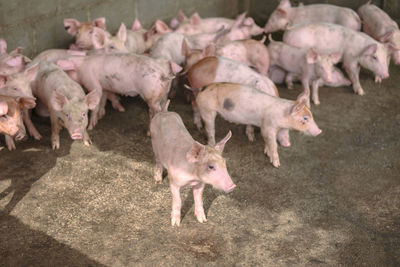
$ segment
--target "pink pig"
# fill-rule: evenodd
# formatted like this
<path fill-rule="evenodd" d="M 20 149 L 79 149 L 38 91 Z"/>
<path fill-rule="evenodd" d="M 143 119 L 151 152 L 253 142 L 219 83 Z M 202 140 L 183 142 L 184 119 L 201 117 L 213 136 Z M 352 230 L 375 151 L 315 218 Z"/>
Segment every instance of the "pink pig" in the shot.
<path fill-rule="evenodd" d="M 23 48 L 19 47 L 9 53 L 7 53 L 7 44 L 5 40 L 1 38 L 0 39 L 0 76 L 5 76 L 22 71 L 30 61 L 30 59 L 21 54 Z"/>
<path fill-rule="evenodd" d="M 72 18 L 68 18 L 64 19 L 64 26 L 67 31 L 70 35 L 75 36 L 75 45 L 73 46 L 79 50 L 88 50 L 93 49 L 93 45 L 91 36 L 94 28 L 97 27 L 106 30 L 106 19 L 103 17 L 94 19 L 92 22 L 80 22 L 77 20 Z"/>
<path fill-rule="evenodd" d="M 385 44 L 390 47 L 391 55 L 395 63 L 396 64 L 400 64 L 400 31 L 397 23 L 393 20 L 382 10 L 378 7 L 370 3 L 370 1 L 362 6 L 357 11 L 361 18 L 363 22 L 363 31 L 372 37 L 376 40 Z M 380 77 L 376 77 L 376 81 L 381 81 Z"/>
<path fill-rule="evenodd" d="M 268 155 L 272 164 L 276 167 L 280 166 L 276 140 L 279 131 L 293 129 L 315 136 L 319 135 L 322 131 L 318 127 L 313 118 L 311 111 L 306 107 L 305 102 L 302 96 L 295 102 L 267 94 L 249 86 L 233 83 L 214 83 L 205 87 L 197 95 L 196 100 L 201 116 L 205 124 L 209 145 L 215 145 L 215 119 L 217 114 L 230 122 L 256 126 L 261 128 L 261 133 L 264 139 L 265 144 L 264 153 Z"/>
<path fill-rule="evenodd" d="M 281 30 L 285 30 L 292 26 L 298 24 L 316 22 L 323 22 L 337 24 L 344 26 L 357 31 L 361 30 L 361 21 L 356 12 L 351 9 L 327 4 L 323 4 L 301 5 L 297 7 L 292 7 L 290 1 L 291 0 L 281 0 L 279 5 L 275 11 L 270 16 L 264 29 L 266 33 Z"/>
<path fill-rule="evenodd" d="M 56 63 L 72 77 L 86 88 L 89 92 L 96 91 L 101 95 L 103 90 L 124 95 L 131 96 L 140 95 L 148 105 L 150 118 L 157 112 L 161 110 L 162 102 L 166 100 L 168 92 L 170 88 L 171 81 L 181 69 L 178 65 L 171 61 L 160 59 L 153 59 L 147 56 L 131 54 L 110 54 L 106 55 L 94 55 L 83 57 L 71 57 L 66 60 L 61 60 Z M 105 99 L 105 94 L 103 94 L 100 104 L 91 115 L 89 129 L 92 129 L 96 124 L 104 109 Z"/>
<path fill-rule="evenodd" d="M 150 125 L 152 145 L 156 161 L 154 176 L 156 183 L 162 183 L 162 174 L 163 168 L 167 168 L 172 196 L 172 203 L 171 222 L 172 226 L 179 226 L 181 219 L 181 209 L 182 203 L 180 195 L 180 189 L 185 186 L 192 186 L 193 192 L 195 209 L 194 210 L 197 220 L 202 223 L 207 221 L 203 206 L 202 196 L 205 184 L 210 184 L 216 188 L 230 193 L 236 186 L 232 181 L 230 176 L 227 170 L 225 161 L 222 155 L 223 150 L 226 143 L 231 137 L 231 132 L 217 144 L 212 146 L 203 145 L 193 139 L 185 127 L 181 118 L 176 112 L 168 112 L 165 107 L 162 112 L 157 113 L 153 118 Z"/>
<path fill-rule="evenodd" d="M 329 54 L 336 53 L 340 53 L 342 57 L 343 66 L 352 82 L 354 91 L 360 95 L 364 95 L 364 91 L 360 85 L 359 76 L 360 65 L 365 68 L 369 69 L 382 79 L 389 78 L 388 65 L 388 50 L 385 46 L 364 33 L 353 30 L 339 25 L 327 23 L 312 23 L 308 24 L 300 24 L 291 28 L 284 33 L 283 41 L 288 44 L 296 47 L 307 48 L 312 48 L 319 53 Z"/>

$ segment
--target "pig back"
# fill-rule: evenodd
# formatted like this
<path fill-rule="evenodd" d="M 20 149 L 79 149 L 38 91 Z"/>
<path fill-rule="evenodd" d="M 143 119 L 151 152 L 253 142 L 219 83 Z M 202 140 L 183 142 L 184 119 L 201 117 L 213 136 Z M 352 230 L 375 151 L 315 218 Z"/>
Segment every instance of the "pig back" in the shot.
<path fill-rule="evenodd" d="M 150 127 L 153 150 L 156 156 L 167 169 L 172 166 L 180 166 L 183 164 L 188 164 L 186 158 L 186 154 L 189 150 L 194 142 L 194 141 L 190 134 L 185 127 L 181 118 L 176 112 L 160 112 L 155 115 L 151 121 Z"/>
<path fill-rule="evenodd" d="M 376 6 L 372 4 L 367 3 L 362 6 L 358 9 L 358 13 L 363 21 L 363 31 L 370 35 L 375 39 L 378 40 L 381 36 L 385 34 L 391 30 L 399 30 L 397 23 L 390 18 L 385 12 Z"/>

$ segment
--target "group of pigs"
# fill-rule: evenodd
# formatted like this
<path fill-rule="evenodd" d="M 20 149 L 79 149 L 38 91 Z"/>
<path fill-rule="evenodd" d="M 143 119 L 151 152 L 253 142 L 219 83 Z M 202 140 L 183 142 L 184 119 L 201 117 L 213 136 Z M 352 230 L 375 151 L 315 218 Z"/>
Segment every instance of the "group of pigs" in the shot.
<path fill-rule="evenodd" d="M 376 6 L 368 3 L 360 7 L 357 13 L 350 9 L 326 4 L 304 5 L 292 7 L 289 0 L 281 0 L 277 8 L 270 17 L 264 29 L 257 26 L 252 18 L 242 14 L 235 19 L 219 18 L 201 18 L 196 12 L 189 19 L 180 11 L 169 26 L 158 19 L 149 30 L 145 30 L 136 18 L 130 30 L 122 23 L 115 36 L 106 31 L 106 18 L 98 18 L 91 22 L 80 22 L 74 19 L 64 19 L 64 25 L 67 32 L 75 37 L 75 43 L 70 45 L 70 49 L 52 49 L 44 51 L 32 60 L 22 55 L 20 47 L 8 53 L 6 42 L 0 38 L 0 133 L 5 135 L 6 144 L 9 150 L 16 149 L 14 140 L 22 140 L 26 135 L 25 125 L 31 136 L 38 140 L 42 138 L 30 118 L 32 108 L 40 116 L 50 117 L 52 130 L 51 139 L 52 149 L 60 148 L 59 131 L 65 126 L 73 140 L 80 139 L 87 145 L 91 143 L 87 130 L 92 129 L 105 114 L 105 106 L 108 99 L 118 111 L 126 111 L 119 101 L 119 95 L 132 96 L 140 95 L 149 107 L 150 123 L 149 131 L 156 160 L 154 175 L 156 183 L 161 182 L 163 169 L 167 168 L 173 197 L 171 219 L 172 225 L 179 226 L 181 205 L 180 188 L 184 186 L 193 186 L 195 214 L 199 222 L 206 222 L 202 201 L 202 194 L 206 183 L 226 192 L 232 191 L 235 187 L 228 173 L 222 152 L 231 132 L 219 142 L 215 143 L 215 119 L 217 114 L 231 122 L 246 125 L 246 134 L 250 141 L 255 141 L 253 126 L 260 127 L 265 144 L 264 152 L 276 168 L 280 166 L 277 143 L 285 147 L 290 146 L 289 129 L 294 129 L 316 136 L 321 133 L 310 111 L 310 84 L 312 88 L 312 101 L 319 105 L 318 87 L 322 85 L 331 86 L 348 86 L 352 84 L 355 92 L 361 95 L 365 94 L 359 82 L 360 65 L 374 72 L 376 83 L 389 76 L 388 67 L 391 57 L 400 65 L 400 34 L 397 24 L 384 12 Z M 167 111 L 169 102 L 179 82 L 183 83 L 190 93 L 194 114 L 194 122 L 200 130 L 203 120 L 208 139 L 208 145 L 203 145 L 193 139 L 177 113 Z M 285 83 L 291 89 L 295 80 L 300 80 L 304 89 L 295 102 L 280 98 L 275 83 Z M 254 40 L 250 37 L 285 29 L 282 42 L 274 41 L 270 34 L 268 47 L 264 45 L 266 38 Z M 334 65 L 341 61 L 349 79 Z M 361 32 L 361 18 L 364 32 Z"/>

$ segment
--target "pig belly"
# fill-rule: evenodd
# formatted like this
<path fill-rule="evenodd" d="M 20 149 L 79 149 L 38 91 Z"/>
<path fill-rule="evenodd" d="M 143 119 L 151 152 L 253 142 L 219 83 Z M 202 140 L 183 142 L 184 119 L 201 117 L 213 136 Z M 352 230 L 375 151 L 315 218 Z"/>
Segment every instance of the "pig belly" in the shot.
<path fill-rule="evenodd" d="M 233 111 L 228 111 L 221 107 L 218 111 L 221 117 L 230 122 L 238 124 L 251 125 L 260 127 L 261 125 L 261 121 L 258 115 L 258 114 L 246 111 L 247 110 L 241 110 L 237 109 Z"/>

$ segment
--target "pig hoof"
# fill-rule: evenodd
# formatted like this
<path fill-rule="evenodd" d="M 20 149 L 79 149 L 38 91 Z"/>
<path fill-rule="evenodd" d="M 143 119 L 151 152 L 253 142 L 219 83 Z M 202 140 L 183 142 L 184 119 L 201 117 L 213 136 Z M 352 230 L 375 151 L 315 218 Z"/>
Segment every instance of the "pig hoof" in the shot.
<path fill-rule="evenodd" d="M 293 84 L 288 84 L 287 87 L 289 90 L 293 90 L 294 88 Z"/>
<path fill-rule="evenodd" d="M 146 134 L 148 137 L 151 137 L 151 134 L 149 129 Z"/>
<path fill-rule="evenodd" d="M 274 160 L 272 163 L 274 167 L 279 168 L 280 167 L 280 163 L 279 160 Z"/>
<path fill-rule="evenodd" d="M 155 184 L 162 184 L 162 179 L 158 178 L 155 178 Z"/>
<path fill-rule="evenodd" d="M 120 106 L 122 107 L 118 107 L 117 110 L 120 112 L 125 112 L 125 111 L 124 107 Z"/>
<path fill-rule="evenodd" d="M 382 79 L 380 77 L 376 76 L 375 79 L 375 83 L 381 83 L 382 81 Z"/>
<path fill-rule="evenodd" d="M 171 225 L 174 226 L 175 226 L 179 227 L 180 225 L 180 216 L 178 215 L 174 215 L 176 216 L 172 216 L 171 219 Z"/>
<path fill-rule="evenodd" d="M 283 141 L 279 143 L 282 145 L 280 146 L 285 147 L 290 147 L 291 145 L 290 141 Z"/>
<path fill-rule="evenodd" d="M 59 149 L 59 144 L 54 143 L 52 146 L 53 151 L 54 150 Z"/>
<path fill-rule="evenodd" d="M 204 212 L 201 214 L 196 214 L 196 219 L 197 217 L 198 222 L 203 223 L 207 222 L 206 216 L 205 216 Z"/>
<path fill-rule="evenodd" d="M 92 144 L 91 140 L 84 140 L 84 145 L 88 147 Z"/>
<path fill-rule="evenodd" d="M 357 93 L 361 96 L 365 95 L 365 93 L 362 89 L 357 92 Z"/>
<path fill-rule="evenodd" d="M 14 144 L 7 145 L 8 150 L 11 151 L 16 150 L 15 144 L 13 143 Z"/>
<path fill-rule="evenodd" d="M 253 136 L 248 136 L 248 139 L 250 142 L 254 142 L 255 141 L 255 137 Z"/>
<path fill-rule="evenodd" d="M 320 101 L 319 100 L 315 100 L 313 101 L 315 105 L 320 105 Z"/>

